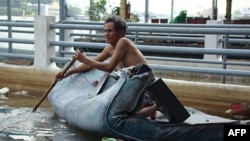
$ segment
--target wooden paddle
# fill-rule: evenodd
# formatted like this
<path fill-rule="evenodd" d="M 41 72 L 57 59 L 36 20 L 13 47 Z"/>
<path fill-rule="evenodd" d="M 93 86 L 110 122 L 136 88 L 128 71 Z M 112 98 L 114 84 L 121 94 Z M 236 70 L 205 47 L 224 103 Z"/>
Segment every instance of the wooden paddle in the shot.
<path fill-rule="evenodd" d="M 32 112 L 35 112 L 40 105 L 42 103 L 49 93 L 51 91 L 58 81 L 54 80 L 54 81 L 50 87 L 46 92 L 46 94 L 45 92 L 39 101 L 33 109 Z M 71 66 L 75 63 L 76 59 L 73 58 L 67 65 L 63 70 L 61 73 L 62 76 L 66 75 L 65 74 Z"/>

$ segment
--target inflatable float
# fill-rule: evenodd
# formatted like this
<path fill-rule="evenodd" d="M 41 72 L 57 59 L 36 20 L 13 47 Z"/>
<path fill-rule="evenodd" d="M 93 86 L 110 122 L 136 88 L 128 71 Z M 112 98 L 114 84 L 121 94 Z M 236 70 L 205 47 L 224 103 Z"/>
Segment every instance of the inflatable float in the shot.
<path fill-rule="evenodd" d="M 179 114 L 179 118 L 180 119 L 174 117 L 173 123 L 171 120 L 152 120 L 134 113 L 136 112 L 140 106 L 142 97 L 146 89 L 153 87 L 157 87 L 157 85 L 153 85 L 155 80 L 152 70 L 149 66 L 141 64 L 109 73 L 94 69 L 84 73 L 73 74 L 58 82 L 48 95 L 48 99 L 53 107 L 56 114 L 61 118 L 66 120 L 71 125 L 82 130 L 84 132 L 91 132 L 102 136 L 116 138 L 124 140 L 147 141 L 195 141 L 223 141 L 223 130 L 225 124 L 238 124 L 238 122 L 233 120 L 221 120 L 218 122 L 213 122 L 209 123 L 205 122 L 192 123 L 187 123 L 185 119 L 188 121 L 190 114 L 184 114 Z M 170 109 L 169 114 L 176 115 L 178 116 L 178 108 L 174 114 Z M 173 110 L 176 108 L 165 107 Z M 181 117 L 183 115 L 186 117 Z"/>

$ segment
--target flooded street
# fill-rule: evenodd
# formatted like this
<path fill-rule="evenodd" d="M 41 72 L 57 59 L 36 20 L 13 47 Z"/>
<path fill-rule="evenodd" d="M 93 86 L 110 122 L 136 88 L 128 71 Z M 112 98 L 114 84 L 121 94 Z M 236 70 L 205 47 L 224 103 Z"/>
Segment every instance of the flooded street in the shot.
<path fill-rule="evenodd" d="M 52 108 L 46 99 L 35 112 L 32 112 L 33 106 L 36 105 L 40 98 L 36 96 L 32 95 L 27 92 L 22 91 L 20 92 L 13 92 L 7 96 L 1 95 L 0 100 L 0 140 L 3 141 L 89 141 L 101 140 L 100 138 L 83 132 L 76 129 L 76 128 L 72 127 L 63 120 L 59 119 L 54 113 Z"/>
<path fill-rule="evenodd" d="M 44 83 L 48 84 L 49 75 L 43 75 L 37 72 L 27 74 L 25 70 L 20 73 L 20 70 L 15 71 L 2 69 L 6 72 L 12 72 L 11 75 L 5 74 L 1 76 L 6 76 L 6 79 L 1 79 L 3 83 L 9 82 L 9 84 L 15 84 L 19 81 L 23 80 L 22 77 L 27 78 L 22 82 L 26 85 L 14 85 L 8 94 L 0 94 L 0 141 L 100 141 L 102 140 L 100 136 L 95 135 L 81 131 L 76 128 L 71 126 L 64 120 L 59 119 L 54 113 L 53 109 L 46 99 L 45 99 L 35 112 L 32 112 L 33 107 L 37 104 L 42 96 L 46 91 L 48 87 L 47 85 L 43 86 Z M 182 101 L 185 105 L 199 109 L 209 114 L 216 113 L 212 115 L 219 115 L 223 116 L 228 107 L 232 102 L 239 101 L 244 101 L 249 99 L 249 86 L 223 85 L 221 84 L 189 82 L 185 81 L 166 80 L 167 84 Z M 223 119 L 205 114 L 197 114 L 198 112 L 191 111 L 192 117 L 191 115 L 190 121 L 197 122 L 201 119 L 201 123 L 224 121 L 229 119 Z M 39 93 L 23 90 L 29 88 L 34 88 L 39 89 Z M 35 76 L 44 76 L 41 78 L 48 81 L 43 81 Z M 87 107 L 83 107 L 79 112 L 84 112 Z M 13 81 L 8 81 L 11 77 Z M 23 87 L 27 85 L 31 87 Z M 12 78 L 13 73 L 15 77 Z M 44 87 L 37 87 L 38 85 Z M 22 74 L 20 77 L 19 74 Z"/>

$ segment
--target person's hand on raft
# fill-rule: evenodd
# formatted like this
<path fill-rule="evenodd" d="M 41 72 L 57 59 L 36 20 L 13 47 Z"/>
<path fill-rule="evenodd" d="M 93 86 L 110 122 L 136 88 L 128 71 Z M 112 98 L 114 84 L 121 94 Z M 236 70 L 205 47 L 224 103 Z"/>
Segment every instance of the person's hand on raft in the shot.
<path fill-rule="evenodd" d="M 72 55 L 72 59 L 79 60 L 77 61 L 83 62 L 87 57 L 83 51 L 81 50 L 77 50 L 73 56 Z M 62 72 L 61 70 L 59 73 L 58 72 L 55 78 L 55 81 L 59 81 L 69 76 L 70 75 L 71 75 L 70 71 L 67 71 L 64 75 Z"/>
<path fill-rule="evenodd" d="M 82 50 L 77 50 L 74 56 L 72 57 L 75 59 L 83 63 L 84 63 L 84 61 L 87 57 L 85 54 Z"/>

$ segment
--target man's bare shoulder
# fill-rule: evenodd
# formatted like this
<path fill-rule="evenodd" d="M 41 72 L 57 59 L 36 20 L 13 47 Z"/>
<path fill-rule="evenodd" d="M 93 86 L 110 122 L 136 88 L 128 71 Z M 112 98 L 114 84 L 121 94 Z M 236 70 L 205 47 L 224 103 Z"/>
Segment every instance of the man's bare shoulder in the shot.
<path fill-rule="evenodd" d="M 124 46 L 129 47 L 133 46 L 134 47 L 135 46 L 134 42 L 129 39 L 125 37 L 123 37 L 119 39 L 117 43 L 118 46 Z"/>
<path fill-rule="evenodd" d="M 125 37 L 123 37 L 119 39 L 118 42 L 128 43 L 133 42 L 131 40 Z"/>
<path fill-rule="evenodd" d="M 111 44 L 107 44 L 104 49 L 105 50 L 109 50 L 113 48 Z"/>

